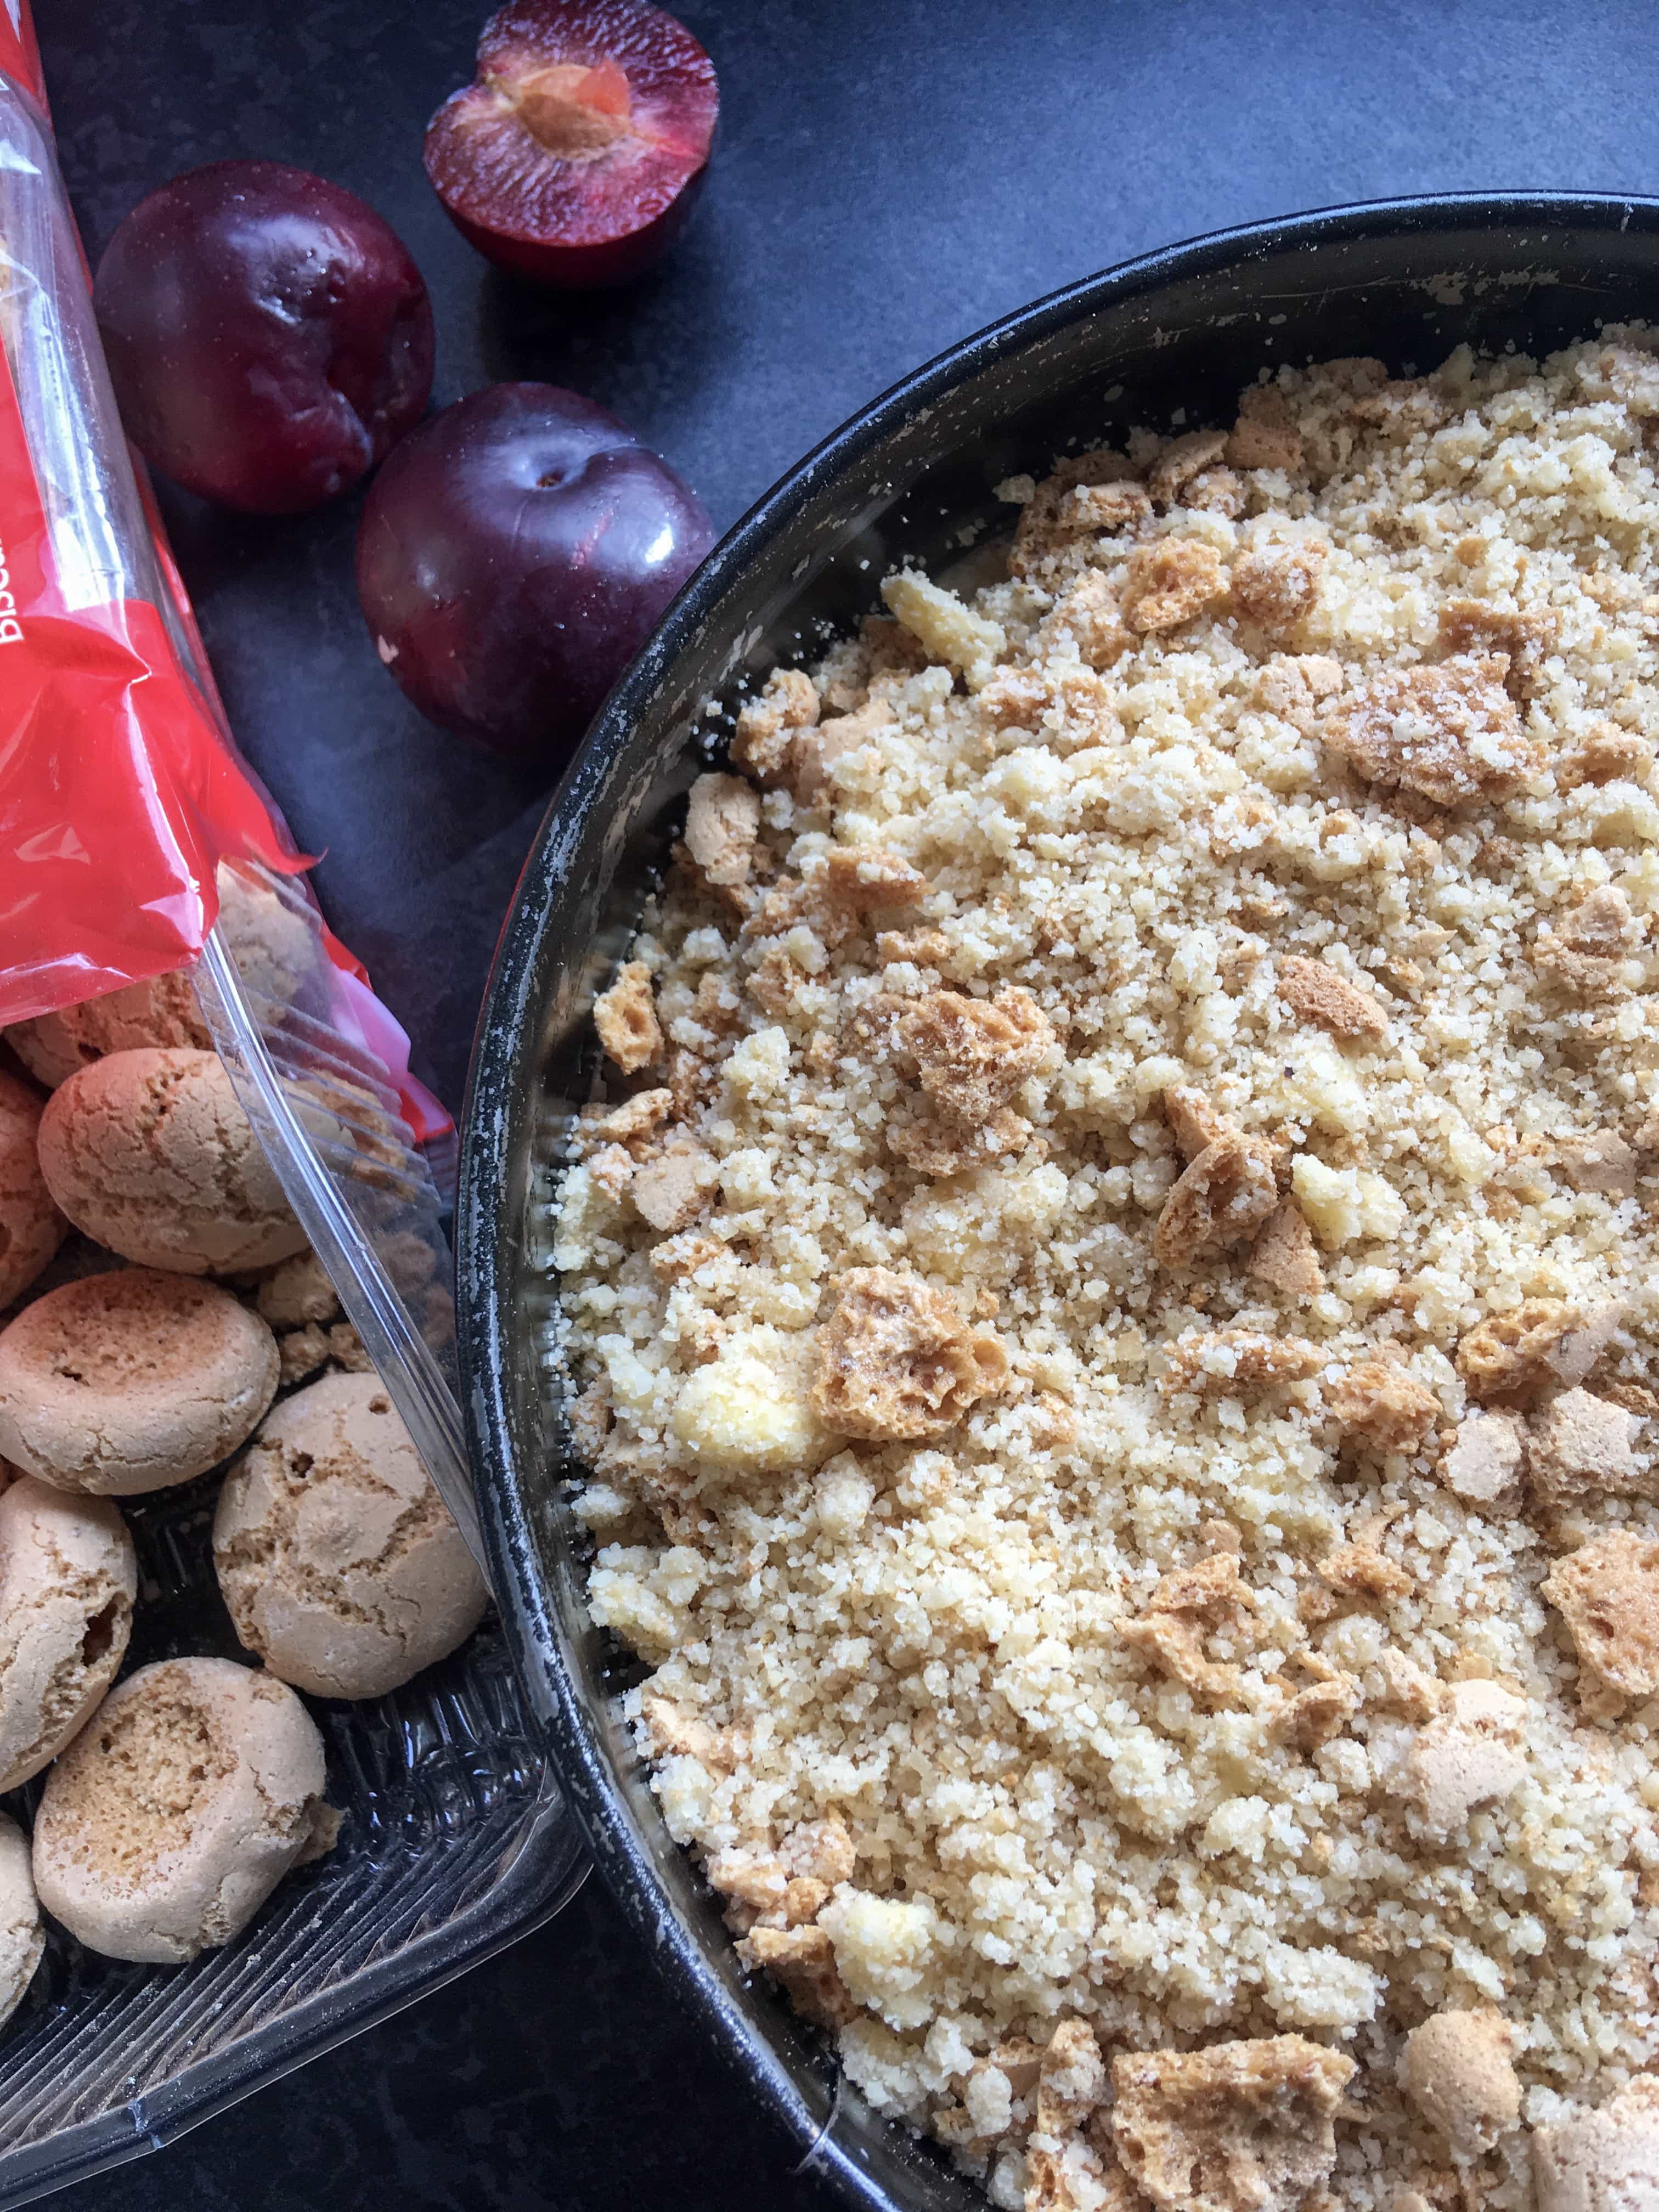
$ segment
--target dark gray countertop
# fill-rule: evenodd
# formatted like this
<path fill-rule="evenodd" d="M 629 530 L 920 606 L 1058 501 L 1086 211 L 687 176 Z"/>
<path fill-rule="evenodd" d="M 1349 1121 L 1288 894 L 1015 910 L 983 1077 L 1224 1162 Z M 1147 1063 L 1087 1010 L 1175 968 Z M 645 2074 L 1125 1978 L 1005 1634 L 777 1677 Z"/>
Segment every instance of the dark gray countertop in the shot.
<path fill-rule="evenodd" d="M 501 377 L 567 382 L 617 410 L 691 479 L 722 527 L 842 418 L 927 356 L 1038 294 L 1143 249 L 1217 227 L 1341 201 L 1458 188 L 1650 191 L 1659 185 L 1659 14 L 1641 0 L 713 0 L 683 11 L 720 70 L 724 112 L 714 170 L 690 234 L 667 267 L 634 293 L 583 300 L 526 292 L 489 272 L 447 224 L 420 170 L 421 129 L 438 100 L 468 76 L 482 6 L 428 0 L 36 0 L 68 179 L 92 258 L 137 197 L 185 167 L 230 155 L 276 157 L 319 170 L 364 195 L 398 227 L 425 271 L 439 319 L 438 402 Z M 64 2197 L 76 2210 L 257 2205 L 264 2212 L 396 2203 L 409 2212 L 601 2212 L 621 2196 L 638 2210 L 819 2205 L 820 2192 L 791 2179 L 765 2124 L 677 2019 L 605 1898 L 592 1883 L 558 1921 L 502 1958 L 151 2159 Z M 172 495 L 167 515 L 234 723 L 303 844 L 326 853 L 317 878 L 325 903 L 416 1039 L 416 1066 L 458 1103 L 489 954 L 544 794 L 425 727 L 381 672 L 349 583 L 356 501 L 295 523 L 240 522 Z"/>

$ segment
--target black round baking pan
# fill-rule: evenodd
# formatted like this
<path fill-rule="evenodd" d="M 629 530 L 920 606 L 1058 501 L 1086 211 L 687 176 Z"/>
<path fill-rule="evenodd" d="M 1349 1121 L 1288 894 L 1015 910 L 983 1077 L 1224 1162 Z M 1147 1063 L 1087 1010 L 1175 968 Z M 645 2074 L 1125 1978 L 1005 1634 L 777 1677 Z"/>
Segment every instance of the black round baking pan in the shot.
<path fill-rule="evenodd" d="M 842 2083 L 824 2050 L 765 1989 L 749 1985 L 693 1866 L 669 1838 L 616 1706 L 629 1667 L 584 1613 L 582 1541 L 567 1506 L 571 1480 L 550 1212 L 571 1114 L 592 1088 L 590 1006 L 624 945 L 686 787 L 715 747 L 744 677 L 811 652 L 875 605 L 878 583 L 902 554 L 933 567 L 1010 521 L 993 488 L 1017 471 L 1041 475 L 1062 448 L 1118 440 L 1129 428 L 1231 422 L 1237 393 L 1264 365 L 1375 354 L 1397 374 L 1430 369 L 1458 344 L 1540 356 L 1610 324 L 1659 316 L 1659 201 L 1513 195 L 1421 198 L 1316 213 L 1209 236 L 1130 262 L 1047 298 L 970 338 L 877 400 L 812 453 L 730 533 L 693 580 L 605 705 L 551 804 L 501 937 L 474 1061 L 457 1210 L 460 1349 L 471 1444 L 495 1586 L 531 1699 L 599 1869 L 664 1973 L 671 1997 L 726 2052 L 799 2145 L 802 2164 L 825 2172 L 850 2204 L 939 2212 L 985 2202 L 942 2158 Z"/>

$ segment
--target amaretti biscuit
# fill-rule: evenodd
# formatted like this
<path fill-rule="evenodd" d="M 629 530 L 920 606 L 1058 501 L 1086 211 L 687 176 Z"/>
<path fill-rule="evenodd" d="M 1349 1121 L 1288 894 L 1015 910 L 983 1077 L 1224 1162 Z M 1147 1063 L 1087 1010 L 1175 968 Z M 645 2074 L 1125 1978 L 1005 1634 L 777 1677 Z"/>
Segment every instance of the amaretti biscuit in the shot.
<path fill-rule="evenodd" d="M 118 1509 L 106 1499 L 67 1494 L 26 1475 L 10 1483 L 0 1496 L 0 1790 L 10 1790 L 39 1772 L 91 1717 L 118 1671 L 128 1642 L 137 1585 L 133 1547 Z"/>
<path fill-rule="evenodd" d="M 50 1771 L 34 1826 L 33 1866 L 40 1903 L 82 1942 L 108 1957 L 167 1964 L 181 1963 L 238 1934 L 292 1866 L 331 1840 L 336 1818 L 324 1802 L 325 1756 L 322 1738 L 299 1698 L 270 1675 L 217 1658 L 162 1661 L 139 1670 L 115 1690 Z"/>
<path fill-rule="evenodd" d="M 15 1821 L 0 1814 L 0 2023 L 9 2018 L 21 2002 L 38 1967 L 44 1951 L 45 1936 L 33 1875 L 29 1842 Z"/>
<path fill-rule="evenodd" d="M 27 1288 L 56 1254 L 68 1225 L 53 1201 L 38 1161 L 38 1134 L 43 1104 L 29 1087 L 0 1071 L 0 1309 L 9 1305 Z"/>
<path fill-rule="evenodd" d="M 305 1248 L 305 1233 L 293 1216 L 220 1060 L 212 1053 L 180 1048 L 143 1048 L 111 1054 L 60 1085 L 46 1109 L 40 1129 L 40 1160 L 47 1184 L 60 1209 L 87 1235 L 137 1264 L 195 1274 L 228 1273 L 272 1264 Z"/>
<path fill-rule="evenodd" d="M 36 1079 L 53 1089 L 82 1067 L 113 1052 L 150 1046 L 212 1049 L 213 1041 L 198 1000 L 191 969 L 149 978 L 53 1013 L 14 1025 L 5 1032 L 9 1042 Z M 226 866 L 219 870 L 220 924 L 237 961 L 245 989 L 256 1007 L 289 1005 L 316 962 L 316 939 L 304 916 L 290 909 L 273 890 Z"/>
<path fill-rule="evenodd" d="M 5 1036 L 19 1058 L 40 1082 L 54 1090 L 82 1068 L 115 1051 L 147 1047 L 180 1047 L 211 1050 L 212 1040 L 198 1006 L 189 970 L 175 970 L 10 1027 Z"/>
<path fill-rule="evenodd" d="M 281 1679 L 319 1695 L 354 1698 L 381 1695 L 456 1648 L 477 1624 L 487 1606 L 488 1591 L 453 1521 L 441 1500 L 383 1385 L 374 1375 L 334 1374 L 320 1379 L 277 1405 L 224 1481 L 215 1524 L 214 1544 L 218 1577 L 239 1636 Z"/>
<path fill-rule="evenodd" d="M 279 1330 L 332 1321 L 339 1312 L 338 1296 L 315 1253 L 307 1250 L 283 1262 L 256 1285 L 255 1309 L 274 1329 Z"/>
<path fill-rule="evenodd" d="M 318 969 L 322 957 L 320 935 L 313 920 L 289 900 L 299 896 L 290 885 L 286 896 L 252 875 L 222 864 L 216 873 L 220 902 L 219 925 L 234 953 L 245 994 L 258 1015 L 293 1003 Z"/>
<path fill-rule="evenodd" d="M 229 1455 L 247 1437 L 271 1401 L 279 1379 L 276 1342 L 266 1323 L 227 1292 L 198 1279 L 130 1267 L 64 1285 L 27 1307 L 0 1334 L 0 1455 L 58 1488 L 104 1494 L 138 1494 L 191 1480 Z"/>

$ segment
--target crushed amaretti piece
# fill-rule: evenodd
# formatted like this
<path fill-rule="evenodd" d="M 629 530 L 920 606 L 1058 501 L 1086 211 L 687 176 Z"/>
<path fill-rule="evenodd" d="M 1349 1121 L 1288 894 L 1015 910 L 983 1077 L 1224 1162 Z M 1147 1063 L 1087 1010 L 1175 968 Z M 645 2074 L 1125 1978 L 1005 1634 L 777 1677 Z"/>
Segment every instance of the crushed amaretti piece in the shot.
<path fill-rule="evenodd" d="M 852 1271 L 842 1279 L 834 1315 L 819 1333 L 812 1399 L 827 1425 L 844 1435 L 880 1441 L 933 1438 L 956 1427 L 979 1400 L 1001 1392 L 1008 1374 L 1007 1355 L 994 1333 L 966 1325 L 951 1297 L 914 1275 L 880 1267 Z"/>
<path fill-rule="evenodd" d="M 1371 994 L 1335 973 L 1322 962 L 1292 955 L 1280 964 L 1279 989 L 1300 1020 L 1317 1024 L 1340 1038 L 1376 1041 L 1388 1034 L 1388 1013 Z"/>
<path fill-rule="evenodd" d="M 1221 1135 L 1193 1159 L 1171 1188 L 1159 1216 L 1153 1246 L 1157 1257 L 1170 1267 L 1188 1267 L 1232 1249 L 1252 1237 L 1279 1204 L 1279 1188 L 1273 1158 L 1265 1146 L 1237 1134 Z"/>
<path fill-rule="evenodd" d="M 1336 2162 L 1335 2123 L 1355 2062 L 1295 2034 L 1212 2045 L 1190 2052 L 1138 2053 L 1114 2057 L 1112 2131 L 1118 2154 L 1133 2181 L 1164 2212 L 1308 2212 Z"/>
<path fill-rule="evenodd" d="M 613 985 L 597 1000 L 594 1009 L 595 1025 L 605 1053 L 624 1073 L 634 1073 L 661 1055 L 663 1039 L 655 1009 L 650 973 L 644 963 L 635 960 L 624 964 Z"/>
<path fill-rule="evenodd" d="M 1449 2008 L 1432 2014 L 1406 2036 L 1399 2068 L 1401 2086 L 1414 2107 L 1446 2140 L 1455 2156 L 1467 2160 L 1490 2148 L 1519 2124 L 1522 2087 L 1511 2062 L 1516 2037 L 1510 2027 L 1497 2011 Z"/>
<path fill-rule="evenodd" d="M 1659 1540 L 1624 1531 L 1594 1538 L 1557 1562 L 1540 1584 L 1540 1594 L 1561 1612 L 1592 1692 L 1603 1688 L 1621 1697 L 1651 1697 L 1659 1688 Z"/>
<path fill-rule="evenodd" d="M 1460 656 L 1444 662 L 1376 675 L 1359 689 L 1349 702 L 1334 710 L 1325 724 L 1326 742 L 1370 784 L 1405 787 L 1440 807 L 1452 808 L 1507 797 L 1540 766 L 1537 750 L 1521 727 L 1515 707 L 1502 684 L 1508 665 L 1503 656 Z"/>

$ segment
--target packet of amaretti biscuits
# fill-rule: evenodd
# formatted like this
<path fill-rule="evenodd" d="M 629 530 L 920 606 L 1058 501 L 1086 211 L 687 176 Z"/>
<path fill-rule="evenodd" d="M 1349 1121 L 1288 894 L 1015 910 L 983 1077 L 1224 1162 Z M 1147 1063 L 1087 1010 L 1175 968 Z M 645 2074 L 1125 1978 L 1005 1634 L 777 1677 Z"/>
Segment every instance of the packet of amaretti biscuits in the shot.
<path fill-rule="evenodd" d="M 293 1204 L 458 1519 L 474 1527 L 448 1369 L 453 1340 L 450 1267 L 434 1178 L 453 1124 L 408 1071 L 408 1037 L 371 991 L 361 966 L 327 930 L 303 879 L 307 862 L 236 748 L 143 472 L 125 439 L 99 343 L 85 260 L 59 173 L 27 0 L 5 0 L 0 9 L 0 1023 L 35 1076 L 49 1083 L 120 1042 L 191 1043 L 220 1052 Z"/>

